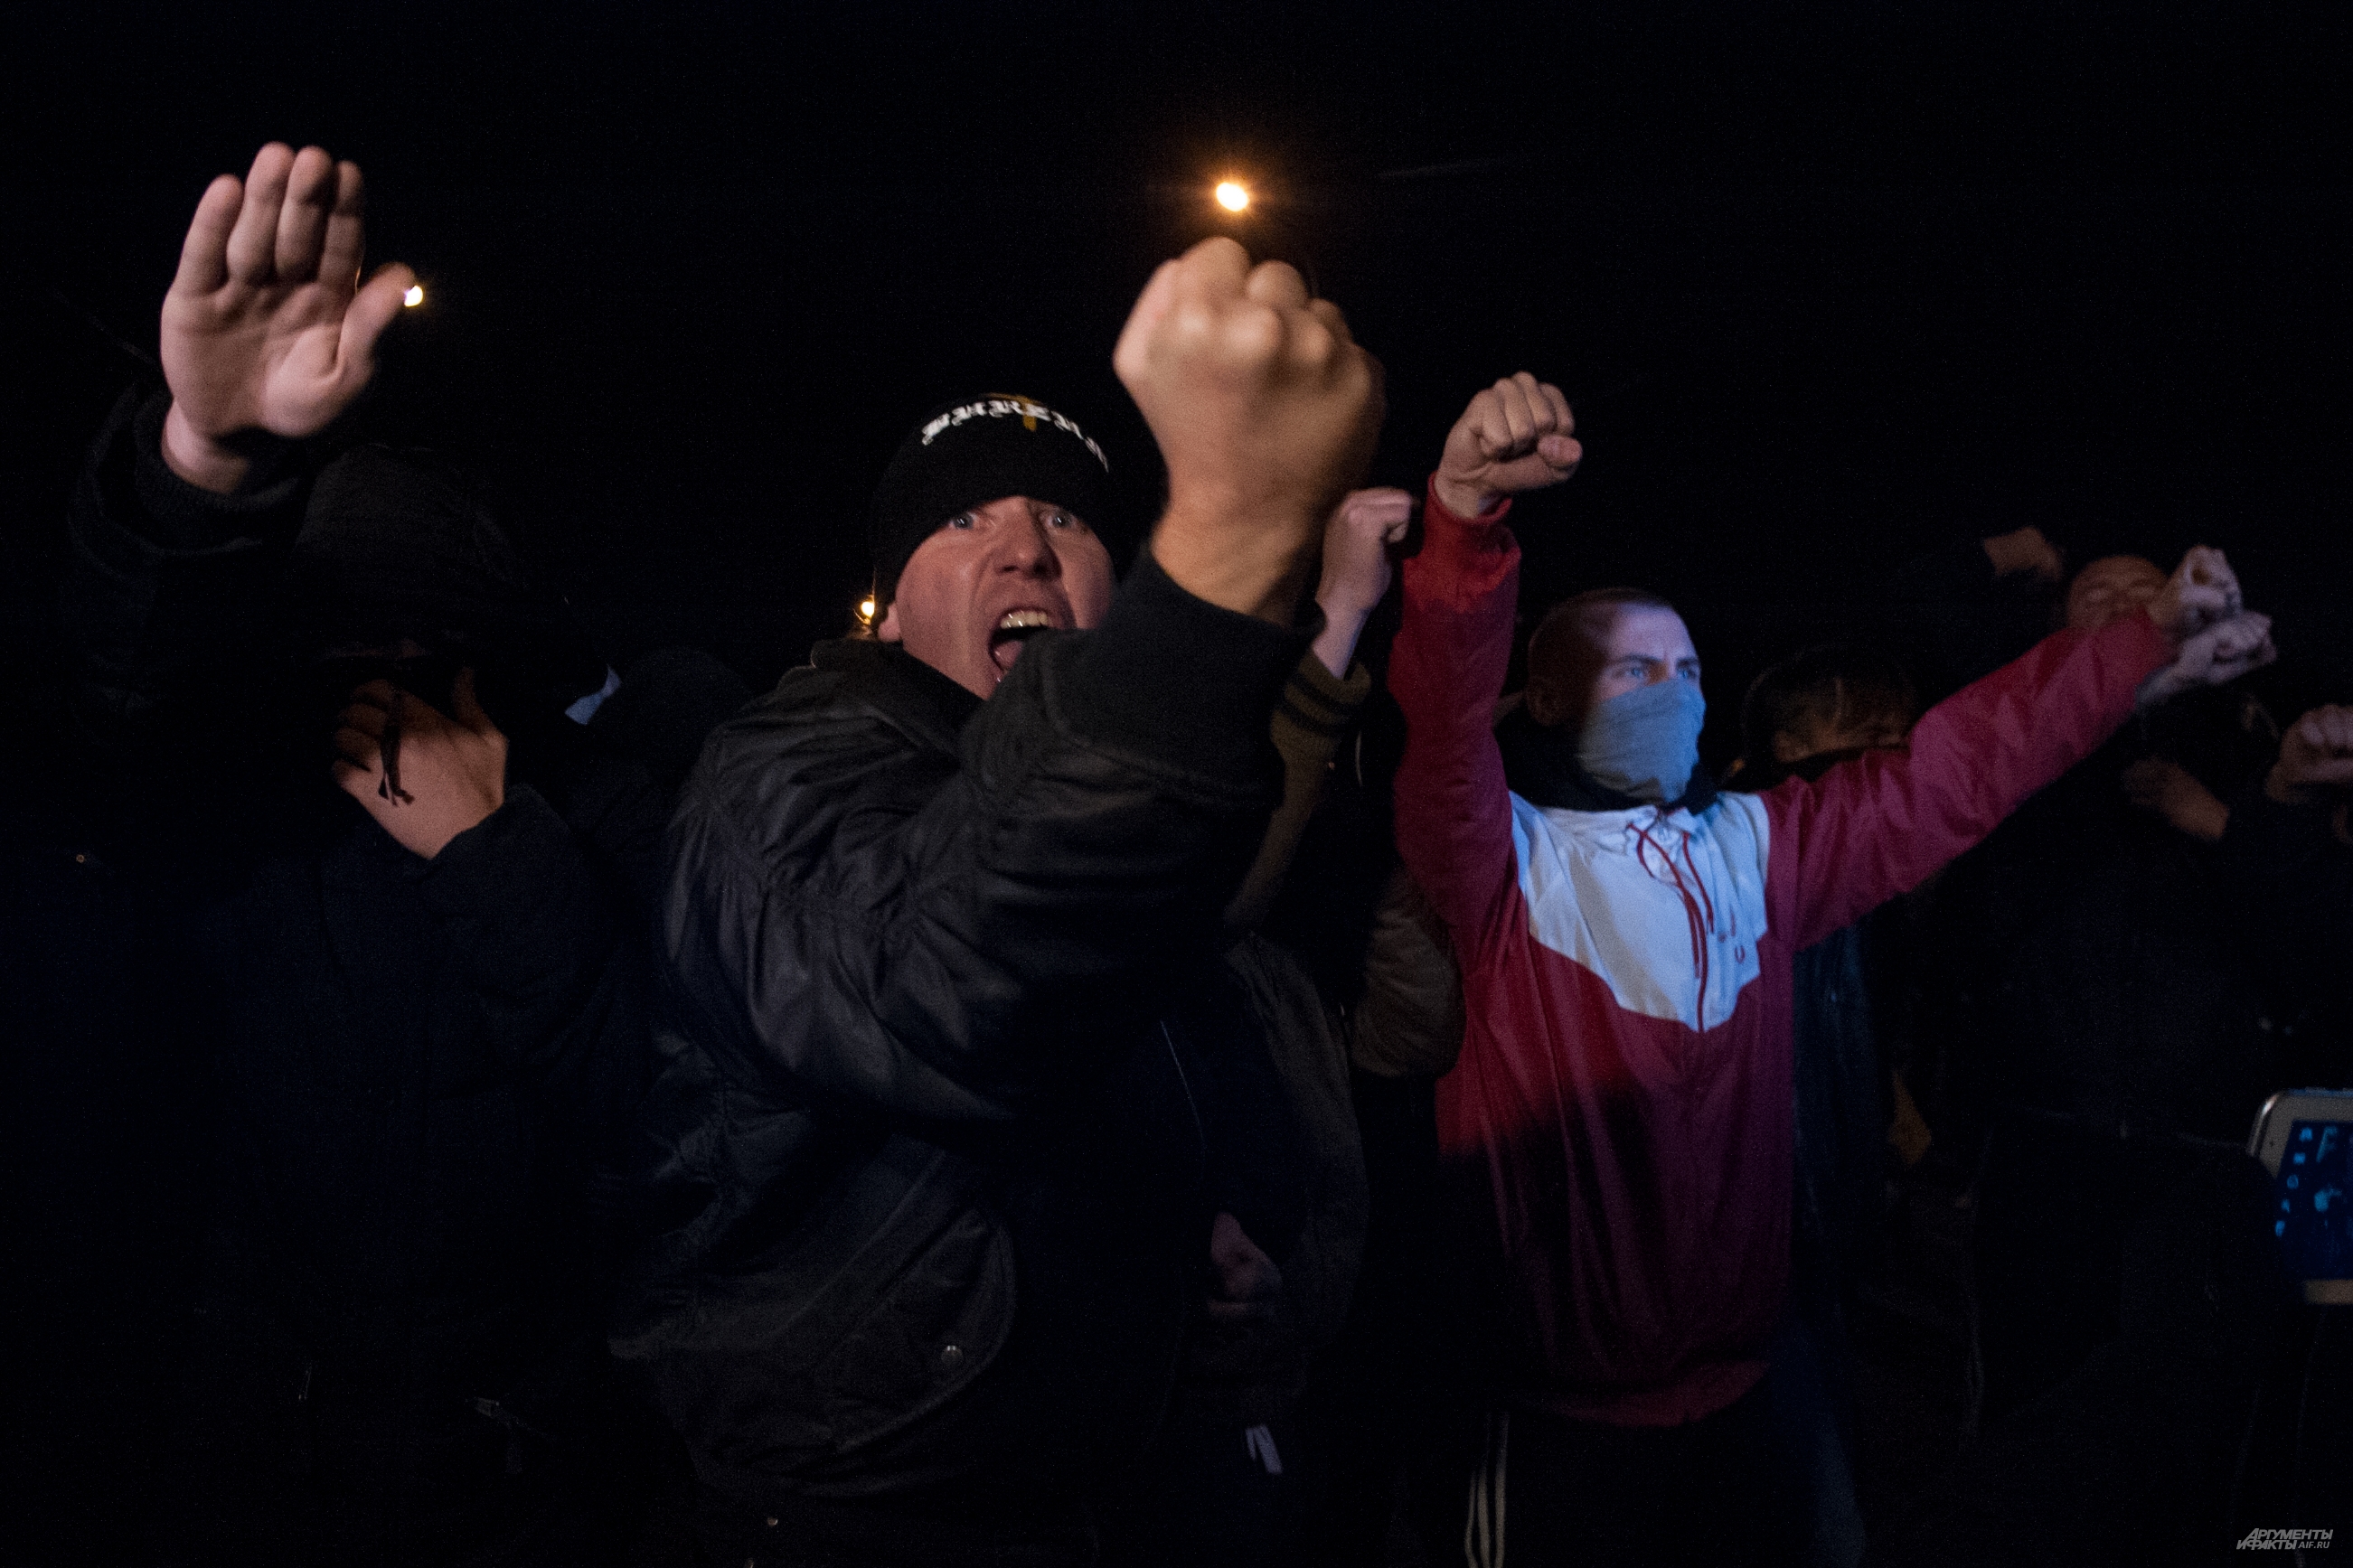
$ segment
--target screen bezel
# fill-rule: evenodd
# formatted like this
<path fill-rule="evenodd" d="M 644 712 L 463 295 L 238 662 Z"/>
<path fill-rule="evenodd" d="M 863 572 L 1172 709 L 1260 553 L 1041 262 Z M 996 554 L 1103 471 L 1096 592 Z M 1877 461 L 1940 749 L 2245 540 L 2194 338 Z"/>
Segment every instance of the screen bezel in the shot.
<path fill-rule="evenodd" d="M 2353 1124 L 2353 1090 L 2304 1089 L 2274 1094 L 2262 1107 L 2252 1131 L 2247 1149 L 2276 1181 L 2292 1127 L 2298 1121 L 2328 1121 Z M 2307 1303 L 2331 1305 L 2353 1304 L 2353 1279 L 2303 1279 L 2303 1295 Z"/>

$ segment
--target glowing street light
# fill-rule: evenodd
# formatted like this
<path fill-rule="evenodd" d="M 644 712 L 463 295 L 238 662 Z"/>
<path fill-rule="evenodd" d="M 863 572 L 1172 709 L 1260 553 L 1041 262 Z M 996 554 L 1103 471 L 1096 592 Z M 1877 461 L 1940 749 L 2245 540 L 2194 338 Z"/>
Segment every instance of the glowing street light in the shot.
<path fill-rule="evenodd" d="M 405 307 L 413 308 L 420 306 L 424 299 L 424 291 L 420 284 L 413 284 L 403 293 L 403 303 Z"/>
<path fill-rule="evenodd" d="M 1219 205 L 1230 212 L 1240 213 L 1249 206 L 1250 195 L 1246 186 L 1235 181 L 1224 181 L 1216 185 L 1213 195 Z"/>

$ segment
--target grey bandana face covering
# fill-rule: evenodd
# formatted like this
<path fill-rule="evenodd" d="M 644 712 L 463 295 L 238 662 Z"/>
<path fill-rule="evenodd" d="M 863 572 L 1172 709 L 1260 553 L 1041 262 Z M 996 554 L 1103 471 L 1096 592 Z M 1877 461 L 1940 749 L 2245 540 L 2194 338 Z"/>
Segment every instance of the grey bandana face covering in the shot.
<path fill-rule="evenodd" d="M 1705 702 L 1697 682 L 1678 678 L 1651 683 L 1603 702 L 1589 711 L 1577 739 L 1579 763 L 1596 782 L 1609 789 L 1657 805 L 1682 798 L 1698 767 L 1697 740 L 1704 719 Z"/>

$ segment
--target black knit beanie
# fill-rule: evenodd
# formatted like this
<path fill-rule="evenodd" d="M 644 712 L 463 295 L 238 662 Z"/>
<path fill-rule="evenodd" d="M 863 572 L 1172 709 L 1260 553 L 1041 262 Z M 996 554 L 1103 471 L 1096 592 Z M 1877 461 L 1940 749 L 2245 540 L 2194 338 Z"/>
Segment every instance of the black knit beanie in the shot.
<path fill-rule="evenodd" d="M 929 414 L 899 447 L 875 494 L 871 527 L 878 611 L 891 601 L 902 568 L 918 547 L 950 519 L 968 509 L 1018 495 L 1071 510 L 1093 530 L 1119 565 L 1126 554 L 1120 520 L 1113 513 L 1108 461 L 1100 447 L 1071 418 L 1026 395 L 993 394 L 944 405 Z"/>

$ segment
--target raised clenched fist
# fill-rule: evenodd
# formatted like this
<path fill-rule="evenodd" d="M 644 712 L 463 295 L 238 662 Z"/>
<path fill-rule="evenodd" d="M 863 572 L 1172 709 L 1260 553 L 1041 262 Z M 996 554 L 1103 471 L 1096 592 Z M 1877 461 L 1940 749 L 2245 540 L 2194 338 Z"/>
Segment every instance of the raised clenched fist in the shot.
<path fill-rule="evenodd" d="M 503 805 L 508 742 L 478 701 L 471 668 L 460 671 L 452 690 L 450 714 L 381 679 L 356 689 L 340 717 L 334 737 L 337 759 L 332 765 L 335 779 L 400 845 L 424 858 L 432 859 L 457 836 L 479 825 Z"/>
<path fill-rule="evenodd" d="M 1335 678 L 1345 679 L 1361 630 L 1389 587 L 1394 574 L 1389 552 L 1405 539 L 1413 517 L 1413 496 L 1401 489 L 1385 488 L 1350 491 L 1335 507 L 1324 528 L 1320 578 L 1314 597 L 1325 621 L 1314 645 L 1314 651 Z"/>
<path fill-rule="evenodd" d="M 202 488 L 226 493 L 243 479 L 248 461 L 231 438 L 252 430 L 298 439 L 318 433 L 353 402 L 373 374 L 375 341 L 401 307 L 413 277 L 405 267 L 388 267 L 362 288 L 359 276 L 364 247 L 362 177 L 356 164 L 336 162 L 315 145 L 296 153 L 280 142 L 262 147 L 244 182 L 224 174 L 208 187 L 196 208 L 161 317 L 160 357 L 174 400 L 164 430 L 164 458 L 175 473 Z"/>
<path fill-rule="evenodd" d="M 2198 545 L 2188 552 L 2165 587 L 2147 608 L 2151 620 L 2179 647 L 2210 626 L 2239 615 L 2244 609 L 2239 582 L 2221 550 Z"/>
<path fill-rule="evenodd" d="M 2353 707 L 2331 705 L 2313 710 L 2298 719 L 2283 735 L 2279 756 L 2265 782 L 2266 794 L 2284 804 L 2310 804 L 2322 798 L 2325 791 L 2353 788 Z"/>
<path fill-rule="evenodd" d="M 1562 482 L 1572 474 L 1583 456 L 1569 407 L 1559 388 L 1523 371 L 1476 395 L 1449 434 L 1432 485 L 1440 501 L 1457 515 L 1471 519 L 1493 508 L 1499 498 Z"/>
<path fill-rule="evenodd" d="M 1167 467 L 1170 502 L 1151 542 L 1155 559 L 1182 588 L 1221 606 L 1288 624 L 1332 506 L 1364 470 L 1377 435 L 1383 405 L 1379 363 L 1355 343 L 1336 306 L 1310 298 L 1297 272 L 1278 261 L 1252 265 L 1240 245 L 1219 237 L 1161 266 L 1139 298 L 1116 346 L 1113 365 L 1150 426 Z"/>
<path fill-rule="evenodd" d="M 2189 689 L 2221 685 L 2274 662 L 2278 656 L 2271 637 L 2271 617 L 2258 613 L 2241 611 L 2208 625 L 2179 641 L 2175 662 L 2147 678 L 2136 698 L 2138 707 L 2152 707 Z"/>

